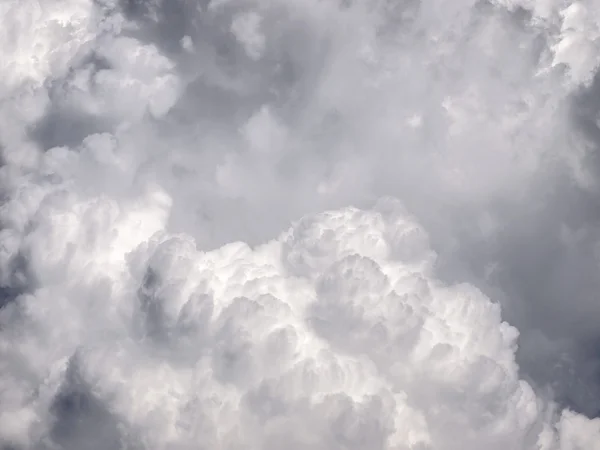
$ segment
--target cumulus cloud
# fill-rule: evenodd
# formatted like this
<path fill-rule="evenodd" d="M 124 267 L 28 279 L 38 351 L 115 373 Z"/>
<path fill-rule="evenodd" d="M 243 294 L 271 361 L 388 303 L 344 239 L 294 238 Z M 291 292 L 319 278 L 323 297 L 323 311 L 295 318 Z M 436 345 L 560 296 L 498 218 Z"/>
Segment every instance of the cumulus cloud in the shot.
<path fill-rule="evenodd" d="M 446 285 L 433 276 L 435 260 L 424 232 L 396 201 L 382 200 L 370 212 L 351 208 L 305 217 L 275 240 L 253 248 L 239 241 L 209 252 L 201 252 L 190 237 L 163 233 L 166 198 L 156 193 L 136 208 L 107 201 L 53 201 L 27 236 L 32 272 L 42 286 L 2 311 L 3 375 L 2 434 L 10 444 L 32 447 L 56 444 L 65 448 L 100 448 L 107 439 L 129 448 L 276 448 L 284 444 L 297 448 L 596 448 L 600 434 L 600 423 L 567 411 L 559 415 L 520 378 L 514 356 L 517 330 L 501 320 L 500 308 L 470 284 Z M 152 222 L 157 230 L 139 228 L 142 221 Z"/>
<path fill-rule="evenodd" d="M 350 2 L 227 0 L 210 1 L 28 0 L 2 3 L 0 95 L 0 188 L 0 442 L 3 448 L 267 448 L 506 449 L 596 449 L 600 440 L 600 359 L 598 355 L 598 181 L 598 31 L 596 2 L 542 0 Z"/>

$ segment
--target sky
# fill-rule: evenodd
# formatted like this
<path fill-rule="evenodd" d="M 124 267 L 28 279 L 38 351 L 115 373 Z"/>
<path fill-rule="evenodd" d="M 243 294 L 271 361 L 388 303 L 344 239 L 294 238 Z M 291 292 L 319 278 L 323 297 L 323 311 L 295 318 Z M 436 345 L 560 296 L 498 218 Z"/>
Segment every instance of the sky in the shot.
<path fill-rule="evenodd" d="M 0 347 L 0 450 L 90 450 L 94 449 L 321 450 L 600 450 L 600 87 L 600 0 L 5 0 L 0 3 Z"/>

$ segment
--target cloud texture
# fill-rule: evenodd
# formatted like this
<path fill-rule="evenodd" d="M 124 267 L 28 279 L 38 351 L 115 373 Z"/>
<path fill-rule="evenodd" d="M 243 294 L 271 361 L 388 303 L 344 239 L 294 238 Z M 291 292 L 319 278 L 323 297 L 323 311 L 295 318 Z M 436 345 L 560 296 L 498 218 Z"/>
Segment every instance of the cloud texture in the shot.
<path fill-rule="evenodd" d="M 498 1 L 137 0 L 23 0 L 2 2 L 0 94 L 0 187 L 0 449 L 279 449 L 487 449 L 600 450 L 600 308 L 598 187 L 600 24 L 600 2 Z"/>

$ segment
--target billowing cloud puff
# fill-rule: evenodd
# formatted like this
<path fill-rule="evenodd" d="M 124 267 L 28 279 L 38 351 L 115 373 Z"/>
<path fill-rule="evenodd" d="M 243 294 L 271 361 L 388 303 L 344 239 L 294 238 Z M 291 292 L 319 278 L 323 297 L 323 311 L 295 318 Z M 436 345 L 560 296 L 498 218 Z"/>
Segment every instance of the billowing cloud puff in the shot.
<path fill-rule="evenodd" d="M 598 350 L 600 239 L 597 202 L 600 173 L 596 154 L 600 144 L 598 2 L 543 0 L 443 1 L 185 0 L 31 0 L 2 2 L 0 114 L 0 449 L 196 448 L 217 449 L 484 449 L 593 450 L 600 446 L 600 360 Z"/>
<path fill-rule="evenodd" d="M 595 448 L 600 440 L 600 423 L 567 411 L 560 416 L 520 378 L 514 355 L 517 330 L 501 320 L 500 307 L 470 284 L 447 285 L 435 279 L 435 256 L 429 248 L 426 234 L 395 200 L 382 200 L 370 212 L 351 208 L 305 217 L 279 238 L 254 248 L 235 242 L 213 251 L 201 252 L 190 237 L 160 232 L 170 202 L 164 194 L 152 193 L 130 205 L 99 199 L 92 202 L 59 194 L 43 202 L 38 219 L 23 240 L 31 274 L 41 285 L 2 310 L 2 435 L 9 445 L 39 448 L 56 444 L 65 448 L 99 448 L 106 442 L 131 448 L 319 448 L 434 448 L 438 449 L 481 448 L 566 449 Z"/>

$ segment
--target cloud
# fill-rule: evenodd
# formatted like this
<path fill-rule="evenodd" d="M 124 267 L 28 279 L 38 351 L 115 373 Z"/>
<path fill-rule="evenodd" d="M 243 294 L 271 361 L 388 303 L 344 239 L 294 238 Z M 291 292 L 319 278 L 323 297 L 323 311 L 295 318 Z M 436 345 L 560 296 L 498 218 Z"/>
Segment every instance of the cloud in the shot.
<path fill-rule="evenodd" d="M 211 2 L 80 0 L 63 2 L 33 1 L 3 3 L 3 69 L 0 75 L 0 187 L 0 317 L 0 441 L 9 448 L 95 448 L 120 445 L 139 448 L 267 448 L 285 445 L 315 448 L 596 448 L 600 394 L 597 320 L 598 222 L 597 28 L 594 2 L 530 1 L 468 1 L 348 2 L 224 0 Z"/>
<path fill-rule="evenodd" d="M 527 382 L 520 380 L 514 356 L 517 330 L 501 320 L 500 309 L 471 284 L 447 285 L 434 279 L 435 256 L 428 247 L 426 234 L 396 201 L 383 200 L 371 212 L 348 208 L 304 218 L 277 239 L 252 249 L 245 243 L 232 243 L 211 252 L 198 251 L 192 239 L 160 232 L 165 200 L 155 195 L 136 213 L 131 206 L 86 201 L 53 202 L 25 239 L 35 251 L 27 255 L 34 275 L 43 286 L 2 310 L 3 374 L 3 435 L 11 445 L 42 446 L 49 440 L 67 448 L 97 448 L 109 439 L 122 445 L 161 448 L 224 447 L 273 448 L 284 442 L 295 448 L 536 448 L 538 440 L 547 441 L 542 448 L 594 448 L 600 429 L 597 423 L 575 413 L 552 414 L 552 404 L 536 396 Z M 152 222 L 159 231 L 139 229 L 142 221 Z M 77 248 L 64 242 L 79 242 Z"/>

